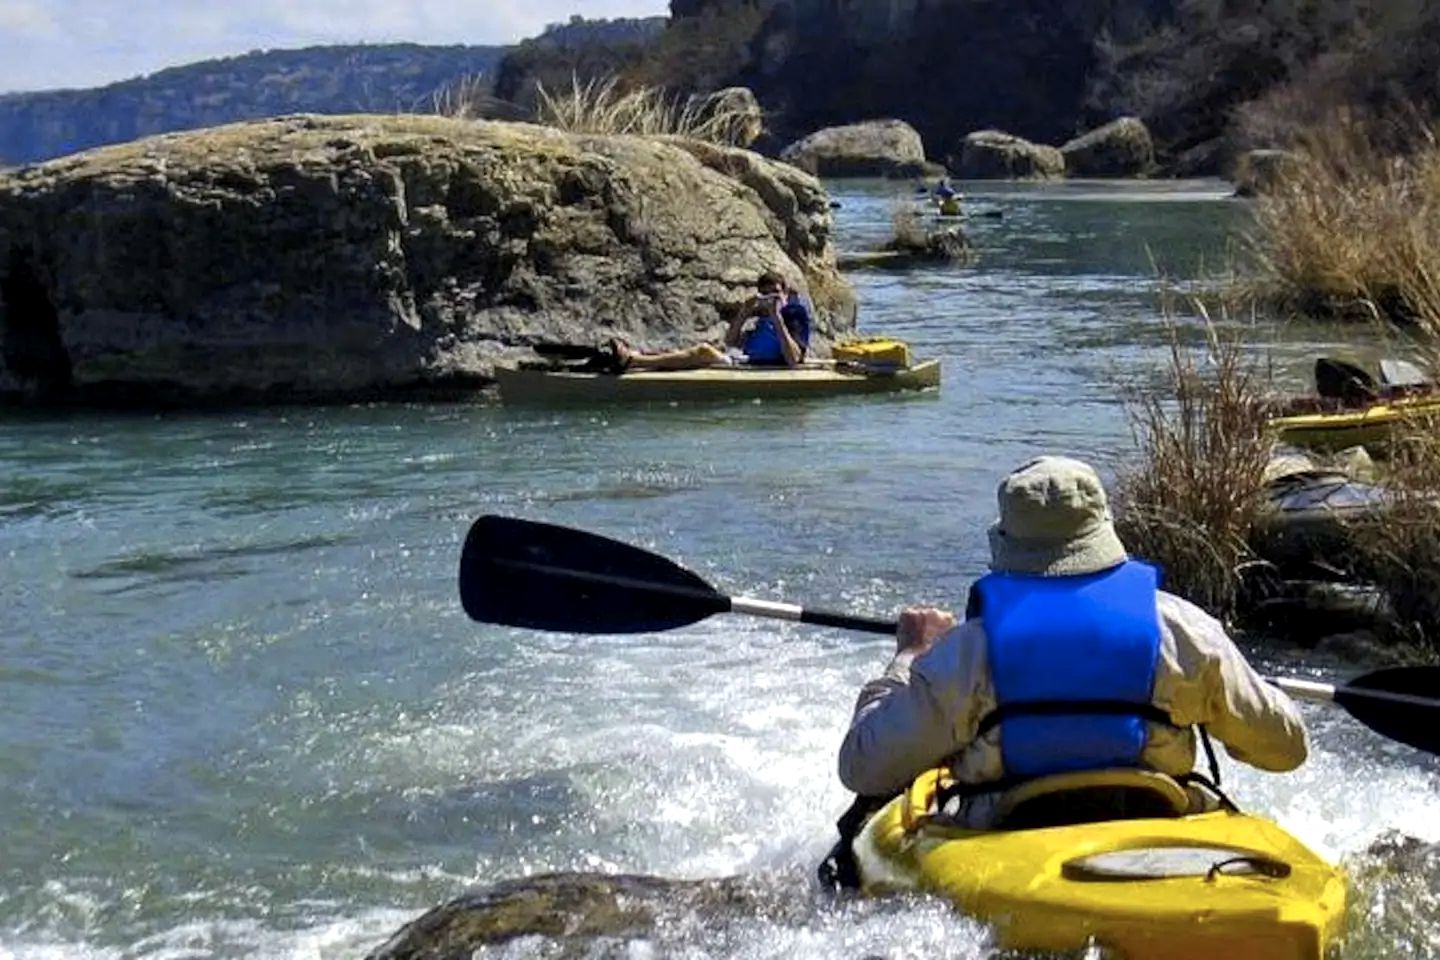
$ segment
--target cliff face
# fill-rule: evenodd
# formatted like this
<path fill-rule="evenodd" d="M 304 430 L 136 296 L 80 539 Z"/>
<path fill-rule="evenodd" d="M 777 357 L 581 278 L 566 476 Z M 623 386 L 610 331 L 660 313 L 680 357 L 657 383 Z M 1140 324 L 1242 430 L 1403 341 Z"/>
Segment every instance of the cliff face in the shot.
<path fill-rule="evenodd" d="M 538 85 L 551 92 L 568 91 L 576 79 L 582 84 L 591 79 L 601 80 L 635 69 L 665 30 L 669 20 L 663 17 L 587 20 L 575 15 L 568 23 L 553 25 L 538 37 L 525 41 L 507 53 L 497 68 L 494 90 L 498 97 L 533 110 Z"/>
<path fill-rule="evenodd" d="M 106 144 L 126 142 L 143 136 L 291 113 L 434 112 L 436 95 L 465 78 L 491 75 L 508 48 L 465 46 L 436 47 L 399 44 L 327 47 L 257 53 L 177 67 L 100 88 L 0 95 L 0 165 L 34 162 Z"/>
<path fill-rule="evenodd" d="M 1310 0 L 1304 3 L 1270 3 L 1259 0 L 1086 0 L 672 0 L 672 24 L 658 49 L 670 48 L 665 63 L 646 80 L 695 86 L 695 63 L 723 42 L 731 52 L 719 77 L 700 77 L 701 84 L 743 84 L 755 90 L 781 143 L 821 128 L 877 117 L 903 118 L 923 133 L 929 156 L 951 154 L 966 132 L 996 127 L 1041 143 L 1058 144 L 1117 116 L 1138 115 L 1156 135 L 1157 160 L 1172 172 L 1215 172 L 1233 147 L 1284 141 L 1285 128 L 1302 117 L 1312 121 L 1339 107 L 1367 112 L 1409 101 L 1433 110 L 1440 101 L 1440 6 L 1413 0 Z M 748 19 L 754 26 L 739 40 L 722 31 Z"/>
<path fill-rule="evenodd" d="M 285 401 L 465 391 L 484 385 L 496 360 L 523 358 L 537 341 L 599 343 L 617 333 L 639 346 L 677 345 L 716 335 L 762 271 L 775 268 L 808 289 L 817 306 L 817 340 L 854 327 L 847 287 L 834 267 L 828 198 L 814 177 L 746 151 L 677 140 L 574 136 L 538 126 L 392 115 L 335 117 L 295 116 L 141 140 L 0 174 L 0 394 L 51 402 L 134 403 L 264 399 Z"/>
<path fill-rule="evenodd" d="M 1057 4 L 1050 0 L 890 0 L 873 4 L 859 0 L 795 0 L 776 5 L 758 39 L 760 54 L 748 68 L 748 79 L 761 95 L 775 98 L 789 124 L 797 128 L 829 125 L 860 117 L 895 116 L 910 121 L 925 137 L 930 154 L 941 155 L 954 149 L 961 135 L 977 128 L 998 127 L 1041 142 L 1063 141 L 1073 134 L 1082 106 L 1094 35 L 1104 4 Z"/>

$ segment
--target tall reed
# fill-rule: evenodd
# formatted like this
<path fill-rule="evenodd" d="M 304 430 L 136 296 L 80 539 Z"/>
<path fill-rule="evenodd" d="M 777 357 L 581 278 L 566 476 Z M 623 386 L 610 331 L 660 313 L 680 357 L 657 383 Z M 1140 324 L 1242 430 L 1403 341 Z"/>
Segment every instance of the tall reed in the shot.
<path fill-rule="evenodd" d="M 1266 426 L 1267 371 L 1245 350 L 1242 332 L 1234 325 L 1213 322 L 1204 303 L 1193 302 L 1202 342 L 1185 343 L 1188 327 L 1177 321 L 1172 303 L 1166 302 L 1165 316 L 1169 337 L 1169 361 L 1162 387 L 1134 387 L 1127 392 L 1127 405 L 1139 459 L 1119 472 L 1116 496 L 1117 527 L 1130 552 L 1161 566 L 1166 587 L 1229 621 L 1242 612 L 1242 568 L 1255 558 L 1249 539 L 1260 509 L 1264 473 L 1273 445 Z"/>

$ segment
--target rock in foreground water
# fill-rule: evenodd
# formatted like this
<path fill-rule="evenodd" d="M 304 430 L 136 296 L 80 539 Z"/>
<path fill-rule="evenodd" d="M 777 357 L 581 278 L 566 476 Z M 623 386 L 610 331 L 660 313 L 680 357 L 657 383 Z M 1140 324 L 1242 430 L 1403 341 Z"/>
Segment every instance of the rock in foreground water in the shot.
<path fill-rule="evenodd" d="M 761 908 L 761 898 L 739 878 L 704 881 L 676 881 L 644 876 L 585 874 L 555 874 L 506 882 L 487 890 L 465 895 L 435 908 L 405 926 L 369 956 L 367 960 L 468 960 L 479 948 L 531 935 L 586 944 L 599 939 L 624 940 L 647 937 L 662 923 L 707 917 L 719 922 L 738 913 L 753 913 Z"/>

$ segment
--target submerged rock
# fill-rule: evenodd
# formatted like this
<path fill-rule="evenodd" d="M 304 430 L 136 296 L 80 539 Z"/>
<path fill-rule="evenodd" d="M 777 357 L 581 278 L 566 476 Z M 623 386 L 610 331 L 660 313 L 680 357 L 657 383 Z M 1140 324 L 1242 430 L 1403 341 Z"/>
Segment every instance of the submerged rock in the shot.
<path fill-rule="evenodd" d="M 828 198 L 814 177 L 743 150 L 676 139 L 571 135 L 538 126 L 423 116 L 295 116 L 146 139 L 0 174 L 0 394 L 41 400 L 116 403 L 328 399 L 470 391 L 487 383 L 495 361 L 528 354 L 527 345 L 542 341 L 602 342 L 617 332 L 638 345 L 663 346 L 719 335 L 733 305 L 748 296 L 760 271 L 776 269 L 810 293 L 817 307 L 817 343 L 853 329 L 853 298 L 834 266 Z"/>
<path fill-rule="evenodd" d="M 736 915 L 752 915 L 763 909 L 773 911 L 774 903 L 740 877 L 701 881 L 676 881 L 637 875 L 555 874 L 504 882 L 490 889 L 467 894 L 435 908 L 405 926 L 369 956 L 367 960 L 468 960 L 479 948 L 531 935 L 584 943 L 605 939 L 628 940 L 652 935 L 660 925 L 698 918 L 719 922 Z"/>
<path fill-rule="evenodd" d="M 884 246 L 884 252 L 905 256 L 916 261 L 931 262 L 967 262 L 973 258 L 973 249 L 968 238 L 959 227 L 951 227 L 939 230 L 930 231 L 918 236 L 907 234 L 895 237 Z"/>

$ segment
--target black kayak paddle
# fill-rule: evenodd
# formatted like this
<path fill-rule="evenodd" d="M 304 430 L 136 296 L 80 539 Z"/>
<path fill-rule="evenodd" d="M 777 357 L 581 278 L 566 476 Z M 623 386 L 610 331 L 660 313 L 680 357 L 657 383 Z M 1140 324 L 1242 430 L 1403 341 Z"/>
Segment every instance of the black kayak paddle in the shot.
<path fill-rule="evenodd" d="M 475 621 L 532 629 L 583 634 L 617 634 L 658 632 L 692 624 L 719 613 L 737 613 L 893 636 L 896 621 L 804 608 L 792 604 L 721 594 L 697 575 L 663 556 L 607 537 L 569 527 L 488 514 L 476 520 L 467 535 L 460 562 L 459 583 L 462 606 Z M 1362 724 L 1389 738 L 1440 756 L 1440 667 L 1418 666 L 1386 668 L 1337 685 L 1287 678 L 1266 678 L 1294 697 L 1338 704 Z"/>

